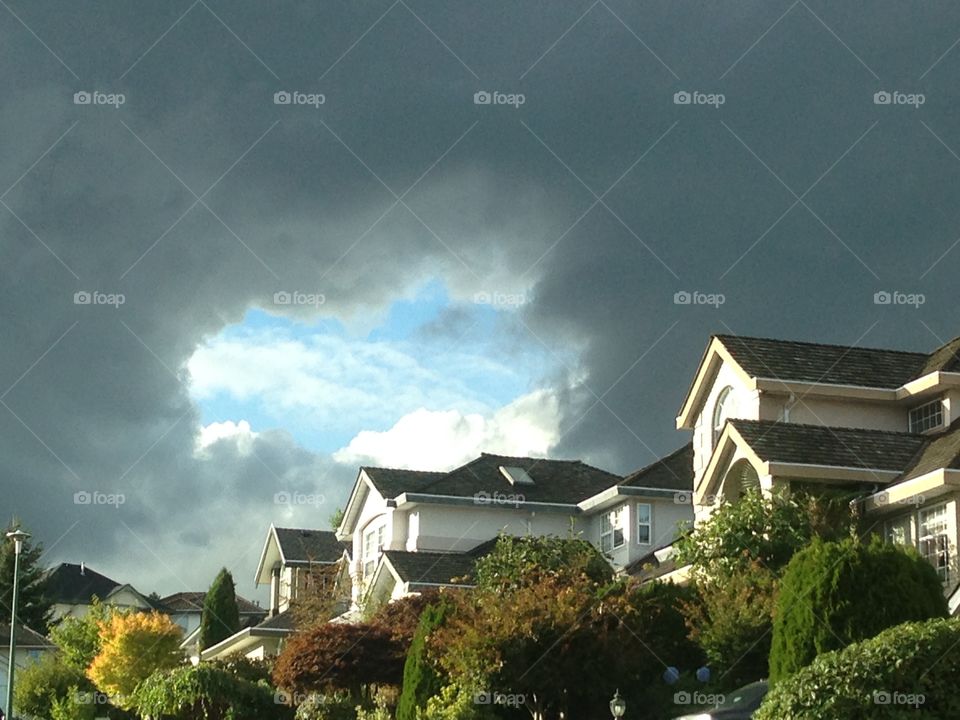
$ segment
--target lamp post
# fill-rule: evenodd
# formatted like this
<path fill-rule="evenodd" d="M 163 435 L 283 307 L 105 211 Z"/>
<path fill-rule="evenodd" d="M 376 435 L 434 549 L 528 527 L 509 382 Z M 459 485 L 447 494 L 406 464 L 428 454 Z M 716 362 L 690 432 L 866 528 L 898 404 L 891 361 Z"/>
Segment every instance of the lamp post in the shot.
<path fill-rule="evenodd" d="M 23 543 L 31 535 L 18 529 L 6 533 L 7 537 L 14 542 L 15 554 L 10 626 L 9 631 L 10 638 L 7 687 L 5 706 L 5 718 L 9 720 L 13 719 L 13 695 L 15 664 L 16 638 L 16 620 L 19 590 L 19 564 Z"/>
<path fill-rule="evenodd" d="M 620 720 L 625 715 L 626 707 L 626 702 L 619 694 L 619 690 L 617 690 L 609 705 L 611 714 L 615 720 Z"/>

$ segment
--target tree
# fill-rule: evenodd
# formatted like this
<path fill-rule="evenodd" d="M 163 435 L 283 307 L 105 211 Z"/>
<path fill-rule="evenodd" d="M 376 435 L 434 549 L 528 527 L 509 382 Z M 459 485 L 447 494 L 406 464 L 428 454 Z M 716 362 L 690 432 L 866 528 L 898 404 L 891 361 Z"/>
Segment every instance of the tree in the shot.
<path fill-rule="evenodd" d="M 158 670 L 139 684 L 134 693 L 133 703 L 140 715 L 167 720 L 193 720 L 200 718 L 207 720 L 286 720 L 294 715 L 291 708 L 276 701 L 277 696 L 273 688 L 265 682 L 246 679 L 222 665 L 203 663 L 196 666 L 182 666 L 172 670 Z"/>
<path fill-rule="evenodd" d="M 82 617 L 70 616 L 64 617 L 50 630 L 50 638 L 58 648 L 64 664 L 83 674 L 101 650 L 100 627 L 116 615 L 129 614 L 129 610 L 120 609 L 100 602 L 95 596 L 87 613 Z"/>
<path fill-rule="evenodd" d="M 775 685 L 754 717 L 759 720 L 903 720 L 916 717 L 937 718 L 960 718 L 960 695 L 956 688 L 956 680 L 960 675 L 960 653 L 955 652 L 960 643 L 960 622 L 954 619 L 936 619 L 923 622 L 902 624 L 883 631 L 877 636 L 819 656 L 811 664 Z"/>
<path fill-rule="evenodd" d="M 670 689 L 661 679 L 664 668 L 661 658 L 678 667 L 694 669 L 703 661 L 699 649 L 688 639 L 679 603 L 687 591 L 671 584 L 654 583 L 640 586 L 621 582 L 600 586 L 582 574 L 577 578 L 547 573 L 508 591 L 482 589 L 461 595 L 450 619 L 433 634 L 428 642 L 432 656 L 449 675 L 453 684 L 497 697 L 519 700 L 535 720 L 588 715 L 609 701 L 610 688 L 618 686 L 633 709 L 630 717 L 647 718 L 662 716 Z"/>
<path fill-rule="evenodd" d="M 214 580 L 205 596 L 200 625 L 199 644 L 201 649 L 209 648 L 236 633 L 240 630 L 239 612 L 236 596 L 235 585 L 231 574 L 226 568 L 222 568 Z"/>
<path fill-rule="evenodd" d="M 440 599 L 437 603 L 426 607 L 421 615 L 406 658 L 403 674 L 403 685 L 397 709 L 396 720 L 416 720 L 417 711 L 425 708 L 429 698 L 439 694 L 445 683 L 446 677 L 435 664 L 431 663 L 427 655 L 427 638 L 438 628 L 442 626 L 451 610 L 451 604 L 444 599 Z"/>
<path fill-rule="evenodd" d="M 775 610 L 770 662 L 770 679 L 774 684 L 808 664 L 818 655 L 873 636 L 886 628 L 905 622 L 947 616 L 948 610 L 941 583 L 933 567 L 913 549 L 886 543 L 875 537 L 869 545 L 850 539 L 840 542 L 823 542 L 818 539 L 794 557 L 788 566 L 782 580 Z"/>
<path fill-rule="evenodd" d="M 329 517 L 328 521 L 332 530 L 336 531 L 339 527 L 342 522 L 344 514 L 344 509 L 338 507 Z"/>
<path fill-rule="evenodd" d="M 115 614 L 110 619 L 100 623 L 101 649 L 87 670 L 87 676 L 98 688 L 109 696 L 113 704 L 123 708 L 131 708 L 133 704 L 133 692 L 138 684 L 157 671 L 172 669 L 182 663 L 182 655 L 179 651 L 182 631 L 167 615 L 154 611 L 149 613 Z"/>
<path fill-rule="evenodd" d="M 17 622 L 43 634 L 47 632 L 53 602 L 46 596 L 45 568 L 41 566 L 40 561 L 43 555 L 43 548 L 41 544 L 33 544 L 29 539 L 23 542 L 19 565 L 19 592 L 17 614 Z M 15 558 L 15 545 L 4 537 L 0 541 L 0 622 L 10 624 Z M 5 532 L 23 529 L 19 520 L 15 519 Z"/>
<path fill-rule="evenodd" d="M 527 583 L 535 583 L 545 575 L 572 577 L 584 576 L 595 584 L 609 582 L 613 576 L 612 568 L 599 551 L 589 542 L 581 538 L 564 538 L 529 536 L 519 537 L 500 535 L 492 551 L 477 561 L 475 571 L 477 587 L 483 590 L 508 590 Z"/>
<path fill-rule="evenodd" d="M 18 714 L 41 718 L 49 718 L 52 712 L 53 704 L 79 692 L 92 692 L 95 688 L 82 671 L 66 663 L 60 654 L 46 653 L 37 661 L 18 671 L 14 688 L 14 704 Z"/>

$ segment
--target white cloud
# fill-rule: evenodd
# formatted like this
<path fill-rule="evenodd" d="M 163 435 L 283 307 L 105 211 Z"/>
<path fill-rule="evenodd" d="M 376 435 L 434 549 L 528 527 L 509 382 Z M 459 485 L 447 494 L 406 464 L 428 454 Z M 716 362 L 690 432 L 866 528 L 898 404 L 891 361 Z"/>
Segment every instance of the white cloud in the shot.
<path fill-rule="evenodd" d="M 340 463 L 378 465 L 390 467 L 443 470 L 458 466 L 478 456 L 481 451 L 521 456 L 545 456 L 559 438 L 559 415 L 557 397 L 544 389 L 520 397 L 486 417 L 478 413 L 464 414 L 456 410 L 432 411 L 421 408 L 404 416 L 385 432 L 361 431 L 347 445 L 333 454 L 333 459 Z"/>
<path fill-rule="evenodd" d="M 230 440 L 234 442 L 240 455 L 248 455 L 252 448 L 253 442 L 260 434 L 253 431 L 248 421 L 242 419 L 237 423 L 228 420 L 224 422 L 214 422 L 200 428 L 200 432 L 197 438 L 196 451 L 201 454 L 211 445 L 222 440 Z"/>

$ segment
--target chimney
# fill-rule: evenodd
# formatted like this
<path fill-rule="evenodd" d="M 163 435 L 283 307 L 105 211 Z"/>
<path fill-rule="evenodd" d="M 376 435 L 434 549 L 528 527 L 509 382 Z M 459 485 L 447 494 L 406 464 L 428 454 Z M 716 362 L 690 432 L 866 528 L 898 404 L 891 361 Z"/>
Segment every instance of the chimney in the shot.
<path fill-rule="evenodd" d="M 80 574 L 81 576 L 85 576 L 85 563 L 81 561 L 80 568 Z"/>

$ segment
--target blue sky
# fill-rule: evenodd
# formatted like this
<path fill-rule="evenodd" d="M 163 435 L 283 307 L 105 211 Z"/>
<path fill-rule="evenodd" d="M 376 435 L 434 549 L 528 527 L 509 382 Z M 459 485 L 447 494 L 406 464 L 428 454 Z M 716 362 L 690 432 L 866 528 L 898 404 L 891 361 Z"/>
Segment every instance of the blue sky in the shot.
<path fill-rule="evenodd" d="M 246 420 L 255 433 L 280 427 L 306 448 L 328 454 L 344 446 L 361 431 L 386 431 L 405 415 L 420 409 L 488 415 L 539 387 L 561 360 L 526 336 L 524 342 L 513 342 L 517 308 L 453 300 L 443 282 L 432 279 L 406 298 L 397 300 L 376 318 L 364 318 L 349 325 L 329 315 L 305 321 L 255 308 L 248 311 L 242 322 L 227 326 L 202 346 L 191 360 L 192 394 L 201 410 L 203 424 Z"/>

